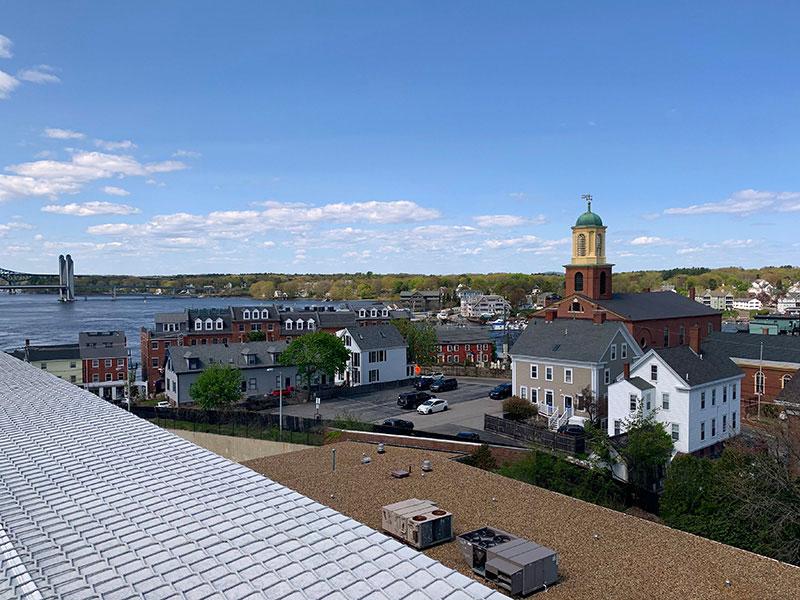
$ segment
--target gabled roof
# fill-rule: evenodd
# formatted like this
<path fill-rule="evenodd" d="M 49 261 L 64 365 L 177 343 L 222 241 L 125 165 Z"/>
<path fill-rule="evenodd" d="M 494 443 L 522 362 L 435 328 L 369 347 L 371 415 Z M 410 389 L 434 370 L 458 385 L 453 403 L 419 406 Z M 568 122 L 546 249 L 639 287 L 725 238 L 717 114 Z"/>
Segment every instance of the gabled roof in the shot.
<path fill-rule="evenodd" d="M 224 366 L 233 366 L 239 369 L 255 369 L 272 367 L 276 364 L 274 359 L 275 355 L 280 354 L 287 346 L 286 342 L 261 342 L 198 345 L 194 346 L 171 346 L 167 351 L 171 359 L 170 364 L 171 370 L 177 374 L 196 372 L 205 368 L 212 364 L 220 364 Z M 247 364 L 243 358 L 245 354 L 255 355 L 255 364 Z M 190 370 L 187 358 L 197 359 L 198 363 L 197 368 Z"/>
<path fill-rule="evenodd" d="M 390 324 L 347 327 L 346 330 L 354 342 L 362 352 L 372 350 L 402 347 L 406 347 L 406 342 L 395 326 Z"/>
<path fill-rule="evenodd" d="M 612 299 L 595 301 L 597 304 L 631 321 L 651 320 L 656 319 L 720 315 L 720 311 L 713 309 L 679 294 L 669 291 L 662 292 L 624 293 L 613 294 Z"/>
<path fill-rule="evenodd" d="M 320 328 L 327 329 L 342 328 L 355 326 L 356 321 L 356 317 L 354 312 L 347 310 L 348 311 L 318 312 L 318 319 Z"/>
<path fill-rule="evenodd" d="M 156 313 L 154 319 L 154 323 L 184 323 L 188 321 L 188 311 L 185 310 L 181 312 L 166 312 Z"/>
<path fill-rule="evenodd" d="M 625 329 L 621 322 L 609 321 L 599 324 L 587 319 L 556 319 L 551 322 L 541 319 L 531 319 L 526 328 L 511 348 L 510 353 L 514 357 L 525 356 L 582 362 L 600 362 L 607 348 L 617 334 Z M 639 352 L 638 346 L 634 344 L 632 351 Z"/>
<path fill-rule="evenodd" d="M 687 385 L 691 387 L 743 375 L 742 371 L 732 360 L 715 348 L 707 347 L 704 344 L 701 355 L 696 354 L 689 346 L 680 346 L 669 348 L 658 348 L 653 350 Z"/>
<path fill-rule="evenodd" d="M 248 310 L 252 313 L 253 310 L 258 310 L 260 316 L 266 309 L 268 312 L 268 319 L 278 319 L 278 312 L 275 305 L 253 305 L 251 306 L 231 306 L 230 308 L 234 320 L 244 320 L 243 313 L 244 310 Z M 256 319 L 248 319 L 252 321 Z"/>
<path fill-rule="evenodd" d="M 751 361 L 757 361 L 761 359 L 760 352 L 763 343 L 763 361 L 794 363 L 800 368 L 800 336 L 778 335 L 770 335 L 743 333 L 713 332 L 703 340 L 703 349 L 715 349 L 729 357 Z"/>
<path fill-rule="evenodd" d="M 491 343 L 490 331 L 484 328 L 474 327 L 464 327 L 440 326 L 435 328 L 438 343 L 442 344 L 465 343 Z"/>
<path fill-rule="evenodd" d="M 0 353 L 0 580 L 0 598 L 28 600 L 101 598 L 108 600 L 140 598 L 221 599 L 245 598 L 340 599 L 383 598 L 440 600 L 462 598 L 502 599 L 501 595 L 377 531 L 253 471 L 191 443 L 46 372 Z"/>

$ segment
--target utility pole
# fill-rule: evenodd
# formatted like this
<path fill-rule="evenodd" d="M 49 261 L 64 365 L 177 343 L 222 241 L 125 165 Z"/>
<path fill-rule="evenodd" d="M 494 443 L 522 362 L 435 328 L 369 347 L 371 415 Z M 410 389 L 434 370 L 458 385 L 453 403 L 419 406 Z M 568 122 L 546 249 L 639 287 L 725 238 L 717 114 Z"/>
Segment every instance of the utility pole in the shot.
<path fill-rule="evenodd" d="M 760 350 L 759 369 L 757 377 L 757 412 L 759 421 L 761 417 L 761 401 L 763 390 L 765 383 L 763 372 L 763 340 L 760 344 Z"/>
<path fill-rule="evenodd" d="M 283 377 L 282 370 L 279 370 L 279 429 L 279 433 L 280 439 L 282 442 L 282 407 L 283 385 Z"/>

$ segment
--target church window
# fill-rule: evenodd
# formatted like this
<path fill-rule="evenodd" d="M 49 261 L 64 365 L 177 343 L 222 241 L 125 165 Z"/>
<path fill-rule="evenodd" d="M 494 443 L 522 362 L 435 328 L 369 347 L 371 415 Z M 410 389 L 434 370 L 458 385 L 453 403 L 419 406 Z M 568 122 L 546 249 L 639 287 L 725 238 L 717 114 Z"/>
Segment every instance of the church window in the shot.
<path fill-rule="evenodd" d="M 599 282 L 600 294 L 604 294 L 606 293 L 607 281 L 607 276 L 605 271 L 600 272 Z"/>
<path fill-rule="evenodd" d="M 597 256 L 601 256 L 603 255 L 602 234 L 597 232 L 596 237 L 596 254 Z"/>
<path fill-rule="evenodd" d="M 577 250 L 578 256 L 586 256 L 586 235 L 582 233 L 577 236 Z"/>
<path fill-rule="evenodd" d="M 582 272 L 576 272 L 574 278 L 574 291 L 577 292 L 583 291 L 584 287 L 584 277 Z"/>

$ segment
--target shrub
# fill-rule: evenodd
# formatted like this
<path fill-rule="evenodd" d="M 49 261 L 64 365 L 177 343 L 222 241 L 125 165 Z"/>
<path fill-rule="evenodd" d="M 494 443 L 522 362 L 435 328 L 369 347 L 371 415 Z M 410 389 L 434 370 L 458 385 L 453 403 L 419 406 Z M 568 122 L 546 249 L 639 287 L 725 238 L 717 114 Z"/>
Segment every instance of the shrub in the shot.
<path fill-rule="evenodd" d="M 493 471 L 497 469 L 498 465 L 488 445 L 486 444 L 482 444 L 477 448 L 463 461 L 467 464 L 484 470 Z"/>
<path fill-rule="evenodd" d="M 528 401 L 517 396 L 513 396 L 503 401 L 503 411 L 508 419 L 516 421 L 525 421 L 537 415 L 538 411 L 537 407 Z"/>

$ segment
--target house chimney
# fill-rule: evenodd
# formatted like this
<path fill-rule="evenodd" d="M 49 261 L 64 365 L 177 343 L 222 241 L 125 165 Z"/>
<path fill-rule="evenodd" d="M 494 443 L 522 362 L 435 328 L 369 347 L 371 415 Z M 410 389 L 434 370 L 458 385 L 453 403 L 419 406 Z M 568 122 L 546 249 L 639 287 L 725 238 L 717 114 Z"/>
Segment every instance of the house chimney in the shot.
<path fill-rule="evenodd" d="M 694 301 L 696 298 L 696 289 L 693 285 L 689 290 L 689 298 Z"/>
<path fill-rule="evenodd" d="M 548 308 L 545 312 L 545 321 L 547 322 L 551 322 L 557 318 L 557 309 L 552 308 Z"/>
<path fill-rule="evenodd" d="M 602 324 L 606 322 L 607 315 L 606 311 L 602 310 L 595 310 L 593 313 L 593 320 L 594 324 Z"/>
<path fill-rule="evenodd" d="M 698 324 L 694 324 L 690 329 L 689 334 L 689 346 L 697 355 L 701 355 L 700 336 L 700 329 Z"/>
<path fill-rule="evenodd" d="M 24 353 L 26 362 L 30 362 L 29 357 L 30 341 L 31 340 L 26 338 L 25 341 L 25 349 Z"/>
<path fill-rule="evenodd" d="M 624 374 L 624 379 L 629 381 L 630 377 L 630 366 L 631 368 L 630 362 L 626 362 L 623 366 Z"/>

